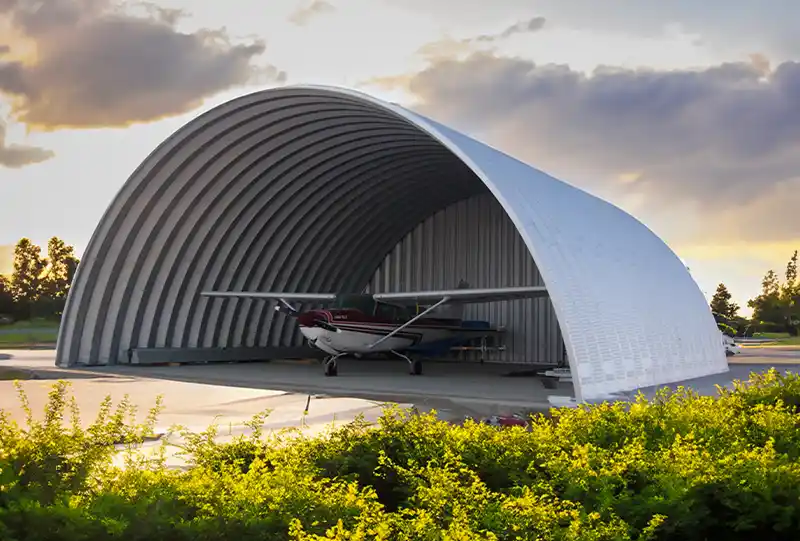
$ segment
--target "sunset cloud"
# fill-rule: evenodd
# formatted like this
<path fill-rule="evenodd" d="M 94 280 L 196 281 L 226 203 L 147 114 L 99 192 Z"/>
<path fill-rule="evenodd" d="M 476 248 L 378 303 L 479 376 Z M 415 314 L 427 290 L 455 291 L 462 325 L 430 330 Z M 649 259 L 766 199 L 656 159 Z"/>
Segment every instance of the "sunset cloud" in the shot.
<path fill-rule="evenodd" d="M 781 59 L 797 58 L 800 53 L 800 34 L 797 30 L 797 21 L 800 17 L 800 3 L 789 0 L 758 2 L 751 0 L 707 0 L 700 2 L 693 0 L 640 0 L 602 4 L 602 9 L 598 9 L 598 0 L 504 0 L 500 2 L 487 2 L 483 0 L 460 0 L 454 10 L 452 0 L 382 0 L 387 4 L 425 14 L 444 24 L 489 25 L 518 16 L 534 7 L 539 14 L 560 26 L 580 31 L 587 30 L 593 33 L 625 35 L 634 38 L 650 39 L 654 37 L 677 33 L 694 36 L 706 48 L 726 55 L 743 55 L 756 50 Z M 591 46 L 577 45 L 586 55 L 591 55 Z"/>
<path fill-rule="evenodd" d="M 201 104 L 203 99 L 235 86 L 245 84 L 258 75 L 269 81 L 281 82 L 286 75 L 271 65 L 257 67 L 255 61 L 265 50 L 265 42 L 256 40 L 238 45 L 222 30 L 200 30 L 190 33 L 180 31 L 176 26 L 186 15 L 181 11 L 161 8 L 148 3 L 126 3 L 121 7 L 111 0 L 42 0 L 35 3 L 22 0 L 0 0 L 0 27 L 8 27 L 14 35 L 5 46 L 8 50 L 0 59 L 0 93 L 11 99 L 15 119 L 41 129 L 111 127 L 152 121 L 188 112 Z"/>
<path fill-rule="evenodd" d="M 333 5 L 325 0 L 314 0 L 309 3 L 300 7 L 291 14 L 289 18 L 290 22 L 299 26 L 303 26 L 307 24 L 313 19 L 322 14 L 334 12 L 335 8 Z"/>
<path fill-rule="evenodd" d="M 454 39 L 448 36 L 436 41 L 427 43 L 417 50 L 416 54 L 428 60 L 442 60 L 451 59 L 466 53 L 473 53 L 499 43 L 517 35 L 531 34 L 542 30 L 546 24 L 546 19 L 540 16 L 536 16 L 517 22 L 494 33 L 485 33 L 461 39 Z"/>
<path fill-rule="evenodd" d="M 675 225 L 671 232 L 675 241 L 686 242 L 699 238 L 721 242 L 734 241 L 782 242 L 800 238 L 800 221 L 794 219 L 800 198 L 800 63 L 784 62 L 771 68 L 764 56 L 754 55 L 751 60 L 692 70 L 626 69 L 603 67 L 588 75 L 563 65 L 540 65 L 528 60 L 480 52 L 463 59 L 433 59 L 422 72 L 377 81 L 385 86 L 399 85 L 414 96 L 414 109 L 476 136 L 532 164 L 600 194 L 614 193 L 637 203 L 637 214 L 649 217 L 661 216 Z"/>
<path fill-rule="evenodd" d="M 544 28 L 546 21 L 544 17 L 537 16 L 524 21 L 519 22 L 507 27 L 501 32 L 493 34 L 482 34 L 475 38 L 475 41 L 484 42 L 492 42 L 501 39 L 506 39 L 515 35 L 535 32 Z"/>
<path fill-rule="evenodd" d="M 0 167 L 13 168 L 20 168 L 29 165 L 46 161 L 54 156 L 54 152 L 37 147 L 13 144 L 9 144 L 6 139 L 6 127 L 2 120 L 0 120 Z"/>

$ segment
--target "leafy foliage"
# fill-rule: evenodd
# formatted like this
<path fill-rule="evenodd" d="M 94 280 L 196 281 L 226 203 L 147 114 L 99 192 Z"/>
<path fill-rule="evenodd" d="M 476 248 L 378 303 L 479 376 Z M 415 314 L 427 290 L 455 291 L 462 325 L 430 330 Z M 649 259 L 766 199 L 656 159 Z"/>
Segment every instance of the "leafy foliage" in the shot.
<path fill-rule="evenodd" d="M 27 320 L 34 317 L 49 318 L 60 316 L 70 287 L 79 263 L 73 248 L 57 237 L 52 237 L 48 243 L 46 257 L 42 255 L 40 247 L 27 238 L 20 239 L 14 249 L 13 274 L 8 277 L 0 276 L 0 315 L 12 315 L 17 319 Z"/>
<path fill-rule="evenodd" d="M 762 290 L 760 294 L 746 303 L 754 311 L 750 319 L 738 315 L 739 305 L 733 302 L 731 293 L 723 282 L 719 284 L 709 304 L 710 308 L 721 331 L 731 336 L 744 337 L 754 336 L 755 333 L 787 333 L 792 336 L 797 336 L 800 331 L 800 275 L 798 275 L 798 252 L 794 251 L 786 266 L 783 282 L 774 270 L 768 270 L 762 281 Z"/>
<path fill-rule="evenodd" d="M 732 295 L 728 290 L 724 283 L 720 283 L 717 288 L 710 302 L 710 307 L 713 312 L 721 315 L 728 319 L 736 318 L 739 307 L 736 303 L 732 301 Z"/>
<path fill-rule="evenodd" d="M 14 253 L 14 267 L 11 279 L 15 300 L 31 302 L 38 300 L 41 294 L 42 284 L 42 277 L 48 261 L 41 256 L 41 248 L 26 238 L 22 238 L 17 244 Z"/>
<path fill-rule="evenodd" d="M 15 312 L 15 301 L 11 281 L 10 279 L 4 276 L 0 275 L 0 314 L 9 314 Z"/>
<path fill-rule="evenodd" d="M 753 320 L 760 323 L 763 331 L 784 331 L 796 337 L 800 323 L 800 282 L 798 278 L 798 253 L 796 250 L 787 264 L 782 283 L 773 269 L 767 273 L 762 281 L 762 293 L 747 303 L 753 310 Z"/>
<path fill-rule="evenodd" d="M 718 323 L 717 325 L 720 330 L 721 331 L 725 334 L 731 337 L 735 337 L 737 334 L 737 329 L 731 326 L 724 323 Z"/>
<path fill-rule="evenodd" d="M 151 434 L 161 405 L 157 403 L 143 424 L 135 424 L 134 410 L 125 399 L 114 412 L 107 398 L 95 422 L 83 429 L 65 382 L 55 384 L 42 421 L 33 419 L 22 391 L 20 397 L 29 417 L 24 425 L 15 424 L 5 412 L 0 418 L 0 538 L 10 540 L 167 539 L 174 540 L 371 539 L 612 540 L 797 539 L 800 525 L 800 377 L 771 371 L 709 398 L 684 390 L 660 392 L 654 399 L 552 411 L 550 416 L 533 416 L 529 427 L 497 428 L 469 421 L 461 427 L 393 407 L 386 410 L 375 428 L 361 419 L 319 437 L 307 437 L 295 429 L 266 437 L 260 430 L 266 413 L 251 420 L 252 434 L 219 444 L 215 425 L 199 435 L 178 429 L 189 465 L 182 471 L 166 467 L 163 452 L 149 458 L 135 450 Z M 114 443 L 127 444 L 124 466 L 113 462 Z"/>

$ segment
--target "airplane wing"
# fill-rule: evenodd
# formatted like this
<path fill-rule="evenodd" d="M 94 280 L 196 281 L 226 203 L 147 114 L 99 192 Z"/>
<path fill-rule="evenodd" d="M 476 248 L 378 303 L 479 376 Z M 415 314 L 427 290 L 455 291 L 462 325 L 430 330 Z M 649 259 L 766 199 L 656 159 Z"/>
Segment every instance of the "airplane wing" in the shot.
<path fill-rule="evenodd" d="M 275 300 L 318 303 L 333 301 L 337 298 L 335 293 L 300 293 L 278 292 L 258 292 L 236 291 L 203 291 L 200 295 L 208 297 L 226 297 Z"/>
<path fill-rule="evenodd" d="M 441 290 L 406 292 L 377 293 L 372 295 L 376 301 L 397 302 L 414 302 L 422 304 L 433 301 L 437 302 L 447 298 L 448 302 L 463 303 L 479 303 L 545 297 L 549 294 L 545 286 L 529 286 L 527 287 L 485 288 Z"/>

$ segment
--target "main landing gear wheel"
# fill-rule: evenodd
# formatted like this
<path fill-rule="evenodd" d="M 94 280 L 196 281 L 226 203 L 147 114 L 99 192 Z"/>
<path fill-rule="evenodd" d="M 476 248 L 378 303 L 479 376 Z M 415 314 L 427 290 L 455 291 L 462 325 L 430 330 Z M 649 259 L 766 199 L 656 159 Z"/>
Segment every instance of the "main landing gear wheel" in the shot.
<path fill-rule="evenodd" d="M 409 363 L 410 375 L 422 375 L 422 362 L 419 360 L 413 360 L 407 356 L 395 351 L 390 352 Z"/>
<path fill-rule="evenodd" d="M 338 375 L 338 368 L 337 357 L 331 357 L 326 359 L 324 365 L 324 372 L 325 376 L 330 377 L 334 377 Z"/>
<path fill-rule="evenodd" d="M 330 360 L 325 363 L 325 370 L 324 374 L 328 377 L 333 377 L 338 375 L 338 366 L 336 360 Z"/>

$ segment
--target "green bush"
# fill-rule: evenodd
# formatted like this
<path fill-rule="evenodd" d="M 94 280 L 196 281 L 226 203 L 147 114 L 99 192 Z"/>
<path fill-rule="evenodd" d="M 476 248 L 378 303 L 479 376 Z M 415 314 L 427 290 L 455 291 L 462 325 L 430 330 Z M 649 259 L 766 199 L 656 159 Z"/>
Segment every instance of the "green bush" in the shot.
<path fill-rule="evenodd" d="M 786 326 L 782 324 L 771 322 L 760 321 L 755 323 L 754 327 L 756 332 L 761 333 L 779 333 L 786 332 Z"/>
<path fill-rule="evenodd" d="M 0 540 L 279 540 L 361 539 L 614 540 L 799 539 L 800 531 L 800 377 L 771 371 L 707 398 L 683 389 L 660 392 L 654 399 L 551 411 L 551 415 L 531 417 L 531 427 L 496 428 L 470 421 L 459 427 L 405 410 L 388 407 L 375 428 L 361 419 L 316 438 L 295 429 L 267 437 L 259 431 L 266 413 L 251 420 L 252 435 L 217 444 L 215 426 L 198 435 L 179 430 L 188 462 L 186 469 L 166 468 L 163 453 L 149 459 L 135 451 L 152 434 L 161 403 L 157 403 L 143 424 L 135 424 L 135 411 L 125 399 L 115 409 L 107 398 L 96 421 L 85 430 L 79 427 L 78 412 L 65 381 L 55 384 L 42 421 L 29 416 L 24 425 L 15 424 L 7 414 L 0 415 Z M 111 463 L 120 445 L 127 448 L 124 465 Z"/>
<path fill-rule="evenodd" d="M 733 337 L 737 336 L 737 329 L 736 329 L 729 325 L 724 323 L 717 323 L 719 330 L 728 336 Z"/>

